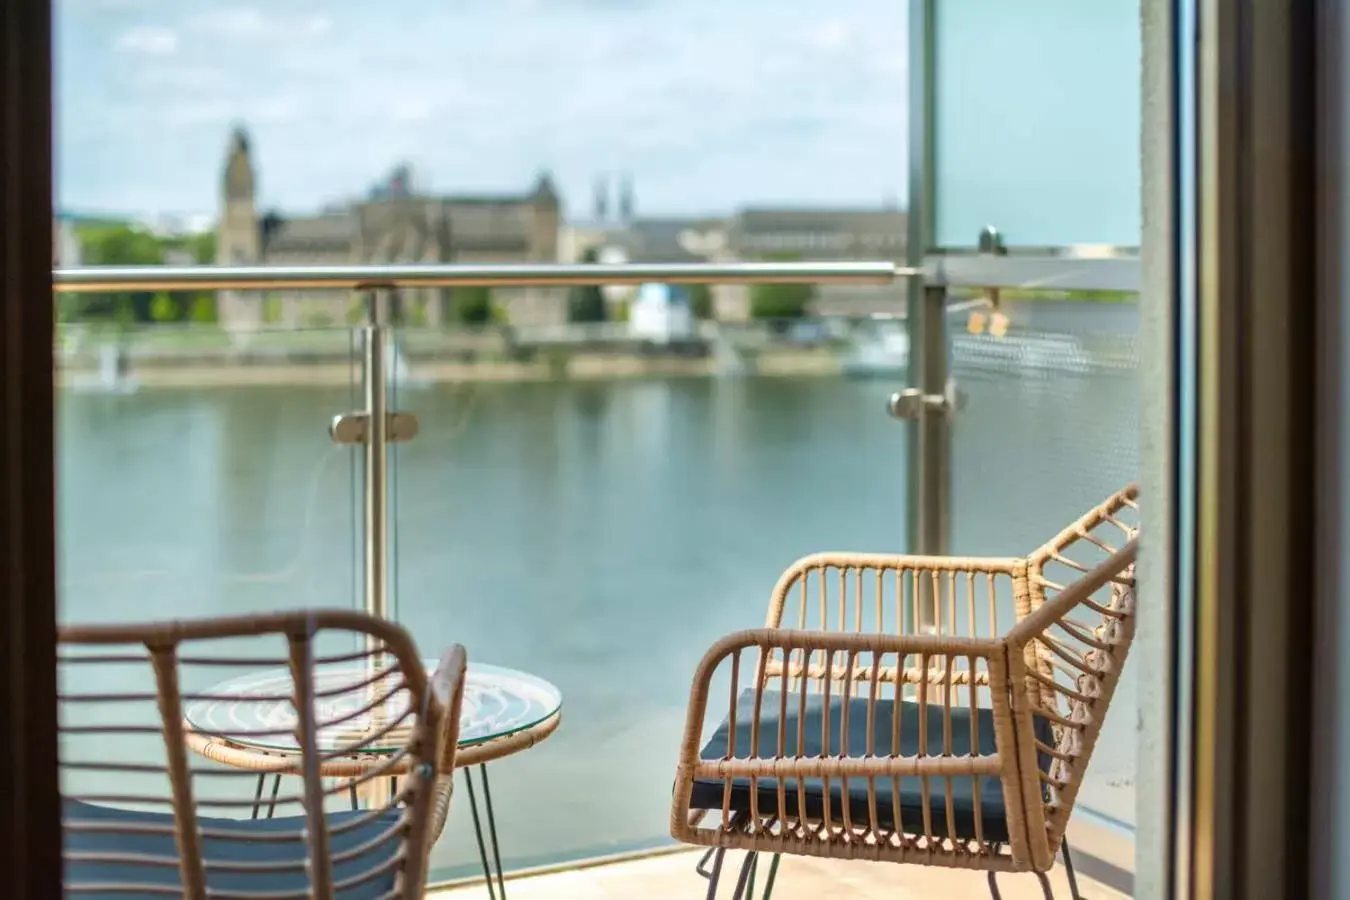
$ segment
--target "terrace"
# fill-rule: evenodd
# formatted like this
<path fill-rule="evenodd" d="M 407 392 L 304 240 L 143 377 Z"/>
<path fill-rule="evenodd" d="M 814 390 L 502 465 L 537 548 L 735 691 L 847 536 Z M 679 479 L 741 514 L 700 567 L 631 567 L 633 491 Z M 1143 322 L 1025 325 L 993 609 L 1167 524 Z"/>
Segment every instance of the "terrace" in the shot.
<path fill-rule="evenodd" d="M 358 858 L 349 832 L 376 822 L 431 828 L 426 872 L 406 829 L 392 827 L 370 843 L 406 840 L 375 875 L 406 871 L 434 897 L 606 897 L 777 896 L 1341 896 L 1339 795 L 1342 574 L 1305 558 L 1343 514 L 1318 440 L 1342 414 L 1326 381 L 1340 332 L 1311 333 L 1345 298 L 1306 274 L 1328 264 L 1295 220 L 1322 224 L 1323 184 L 1290 174 L 1313 151 L 1289 99 L 1312 83 L 1312 45 L 1332 39 L 1268 4 L 1205 4 L 1210 27 L 1197 34 L 1191 4 L 1143 3 L 1142 74 L 1125 52 L 1140 44 L 1132 3 L 1093 23 L 1103 41 L 1075 41 L 1088 107 L 1117 112 L 1090 73 L 1139 86 L 1144 160 L 1120 133 L 1085 148 L 1080 133 L 990 102 L 981 85 L 1027 99 L 1031 66 L 991 51 L 980 72 L 952 80 L 960 27 L 1028 30 L 1013 9 L 914 1 L 911 233 L 907 260 L 592 265 L 48 268 L 17 235 L 47 232 L 51 149 L 9 135 L 50 133 L 49 118 L 4 93 L 2 192 L 6 387 L 2 491 L 8 697 L 5 846 L 16 897 L 56 897 L 58 844 L 90 824 L 53 800 L 88 801 L 115 817 L 172 807 L 178 815 L 150 849 L 112 862 L 156 871 L 162 895 L 208 896 L 209 844 L 231 830 L 292 828 L 305 856 L 223 868 L 298 896 L 334 896 L 327 872 Z M 623 335 L 565 335 L 553 343 L 584 348 L 510 359 L 511 338 L 491 329 L 450 335 L 400 316 L 402 293 L 457 286 L 543 289 L 642 284 L 809 284 L 906 293 L 890 315 L 708 330 L 707 365 L 661 352 L 622 367 L 580 358 Z M 30 301 L 51 287 L 55 301 L 108 294 L 229 291 L 242 304 L 312 291 L 350 294 L 361 321 L 228 332 L 196 328 L 64 330 Z M 49 33 L 8 6 L 0 21 L 10 83 L 44 93 Z M 990 141 L 1021 142 L 1020 198 L 986 211 Z M 212 636 L 177 627 L 127 636 L 118 623 L 188 619 L 230 628 L 221 656 L 179 653 L 179 643 Z M 52 624 L 89 643 L 130 643 L 142 656 L 54 651 Z M 108 862 L 101 851 L 67 847 L 67 880 Z M 332 665 L 360 680 L 360 708 L 331 700 L 352 682 L 325 680 Z M 1223 98 L 1243 127 L 1200 129 Z M 203 782 L 196 801 L 235 812 L 205 821 L 184 813 Z M 1139 196 L 1170 213 L 1140 225 Z M 1143 176 L 1142 188 L 1118 171 L 1122 153 Z M 1070 186 L 1048 214 L 1045 185 Z"/>

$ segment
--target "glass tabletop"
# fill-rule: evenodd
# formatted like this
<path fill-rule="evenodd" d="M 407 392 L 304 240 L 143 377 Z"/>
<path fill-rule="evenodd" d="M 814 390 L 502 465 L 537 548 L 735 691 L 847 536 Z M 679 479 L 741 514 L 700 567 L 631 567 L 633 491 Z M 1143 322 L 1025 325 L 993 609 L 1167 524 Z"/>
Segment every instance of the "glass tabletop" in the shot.
<path fill-rule="evenodd" d="M 295 707 L 288 698 L 294 688 L 290 669 L 280 667 L 247 674 L 221 683 L 204 692 L 211 697 L 185 703 L 184 717 L 193 730 L 242 746 L 280 752 L 297 752 L 300 748 L 292 732 L 297 722 Z M 524 671 L 472 662 L 467 668 L 460 722 L 459 747 L 470 746 L 521 732 L 548 720 L 562 708 L 561 692 L 547 681 Z M 376 712 L 386 721 L 395 720 L 407 710 L 409 692 L 401 690 L 383 704 L 383 710 L 360 711 L 373 700 L 370 687 L 359 687 L 371 677 L 365 668 L 348 664 L 315 667 L 316 719 L 321 723 L 344 720 L 338 725 L 319 728 L 317 746 L 324 753 L 354 744 L 354 735 L 370 729 Z M 394 731 L 383 740 L 361 748 L 361 752 L 391 752 L 405 745 L 407 732 Z M 429 674 L 439 663 L 423 660 Z M 286 732 L 257 737 L 257 731 Z"/>

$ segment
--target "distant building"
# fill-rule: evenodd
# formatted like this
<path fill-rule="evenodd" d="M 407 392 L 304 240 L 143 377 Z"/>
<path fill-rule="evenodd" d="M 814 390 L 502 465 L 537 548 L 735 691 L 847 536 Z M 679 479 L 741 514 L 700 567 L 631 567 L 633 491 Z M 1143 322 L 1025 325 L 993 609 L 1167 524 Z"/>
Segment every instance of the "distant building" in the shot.
<path fill-rule="evenodd" d="M 780 257 L 820 261 L 875 260 L 903 263 L 906 259 L 908 215 L 905 210 L 882 207 L 874 209 L 785 208 L 750 208 L 740 211 L 730 222 L 727 235 L 731 251 L 737 259 L 748 260 Z M 866 315 L 874 313 L 895 313 L 904 310 L 906 285 L 901 280 L 888 287 L 827 285 L 818 289 L 814 312 L 827 315 Z"/>
<path fill-rule="evenodd" d="M 876 209 L 747 208 L 727 218 L 711 217 L 662 218 L 636 218 L 624 225 L 590 229 L 585 233 L 590 246 L 617 248 L 628 261 L 643 263 L 724 263 L 781 258 L 808 260 L 878 260 L 904 262 L 908 220 L 905 211 L 881 207 Z M 895 313 L 904 309 L 905 286 L 902 282 L 891 286 L 820 286 L 813 311 L 831 315 L 865 315 L 881 312 Z M 721 321 L 741 321 L 749 316 L 749 288 L 738 285 L 715 285 L 712 290 L 715 315 Z"/>
<path fill-rule="evenodd" d="M 227 265 L 321 265 L 454 262 L 487 263 L 555 262 L 558 258 L 561 202 L 549 174 L 541 174 L 531 190 L 515 196 L 435 196 L 414 191 L 408 167 L 399 167 L 362 200 L 328 209 L 322 214 L 292 217 L 257 210 L 256 177 L 248 134 L 238 128 L 231 137 L 222 184 L 222 209 L 218 227 L 217 262 Z M 228 328 L 245 331 L 261 325 L 270 308 L 278 312 L 284 324 L 341 324 L 356 318 L 356 300 L 345 290 L 278 293 L 284 303 L 268 304 L 261 298 L 238 292 L 221 293 L 221 322 Z M 556 290 L 514 289 L 494 292 L 494 298 L 516 323 L 562 321 L 566 308 Z M 403 314 L 431 326 L 441 322 L 448 312 L 449 290 L 424 289 L 399 292 Z"/>
<path fill-rule="evenodd" d="M 739 212 L 730 223 L 729 235 L 732 248 L 740 257 L 747 258 L 789 254 L 812 260 L 882 259 L 899 261 L 904 259 L 908 216 L 903 210 L 881 208 L 877 209 L 750 208 Z"/>

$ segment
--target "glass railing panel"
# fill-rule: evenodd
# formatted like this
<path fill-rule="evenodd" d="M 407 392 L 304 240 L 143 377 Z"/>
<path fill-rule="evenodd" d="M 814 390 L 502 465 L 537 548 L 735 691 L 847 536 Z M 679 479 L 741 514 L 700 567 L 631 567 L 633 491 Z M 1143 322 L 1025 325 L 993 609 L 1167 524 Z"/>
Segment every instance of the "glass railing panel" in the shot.
<path fill-rule="evenodd" d="M 1115 491 L 1139 478 L 1139 437 L 1138 305 L 1130 295 L 1077 299 L 1004 299 L 1009 321 L 1006 336 L 989 334 L 989 309 L 966 298 L 952 297 L 950 320 L 953 374 L 968 403 L 954 422 L 952 444 L 952 552 L 959 554 L 1027 554 Z M 1097 745 L 1077 806 L 1128 828 L 1134 822 L 1134 709 L 1137 702 L 1135 669 L 1127 664 Z M 1002 598 L 1006 616 L 1011 614 L 1011 598 Z"/>
<path fill-rule="evenodd" d="M 847 339 L 827 352 L 804 338 L 810 332 L 850 334 L 848 324 L 811 318 L 796 323 L 797 340 L 779 323 L 748 323 L 726 330 L 760 351 L 735 365 L 710 347 L 566 346 L 561 342 L 533 347 L 496 329 L 400 328 L 394 408 L 418 415 L 420 435 L 392 449 L 393 541 L 392 614 L 409 627 L 427 655 L 455 640 L 469 647 L 470 661 L 527 670 L 562 689 L 564 713 L 560 729 L 537 746 L 488 766 L 504 865 L 509 869 L 641 849 L 667 844 L 670 791 L 691 679 L 701 654 L 722 634 L 763 625 L 771 590 L 781 571 L 800 555 L 827 549 L 897 551 L 905 546 L 905 428 L 885 415 L 885 401 L 897 378 L 847 377 L 843 370 L 852 345 Z M 432 851 L 436 880 L 479 872 L 467 793 L 460 784 L 446 837 Z M 516 339 L 514 357 L 500 347 Z"/>
<path fill-rule="evenodd" d="M 121 325 L 98 317 L 99 306 L 60 296 L 57 335 L 59 618 L 63 624 L 124 623 L 255 613 L 302 607 L 353 607 L 359 605 L 359 449 L 336 445 L 328 434 L 330 418 L 361 406 L 358 334 L 346 327 L 293 327 L 263 323 L 257 330 L 226 330 L 213 323 L 139 322 L 131 304 Z M 140 665 L 62 665 L 63 691 L 155 691 L 150 666 Z M 161 764 L 165 753 L 162 738 L 69 737 L 64 750 L 70 757 Z M 163 776 L 130 774 L 136 793 L 168 796 L 169 784 Z M 80 773 L 68 773 L 68 788 L 83 794 L 109 792 L 110 785 L 79 784 Z M 276 642 L 262 649 L 243 640 L 240 655 L 279 656 Z M 154 706 L 141 705 L 133 714 L 139 724 L 159 724 Z M 350 638 L 341 646 L 321 639 L 319 653 L 350 651 Z M 252 795 L 249 779 L 227 780 Z M 212 685 L 184 682 L 184 690 L 204 690 Z"/>

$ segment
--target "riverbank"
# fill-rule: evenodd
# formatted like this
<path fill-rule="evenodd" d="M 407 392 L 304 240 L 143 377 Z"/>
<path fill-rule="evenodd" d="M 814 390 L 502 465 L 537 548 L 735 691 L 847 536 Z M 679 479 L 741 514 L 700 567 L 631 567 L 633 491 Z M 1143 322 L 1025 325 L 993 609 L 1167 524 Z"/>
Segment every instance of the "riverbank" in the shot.
<path fill-rule="evenodd" d="M 575 353 L 565 358 L 542 358 L 526 362 L 495 360 L 464 362 L 440 361 L 410 362 L 407 381 L 420 384 L 471 383 L 612 380 L 652 377 L 712 377 L 720 373 L 720 366 L 712 357 L 644 356 Z M 360 368 L 356 361 L 233 362 L 218 360 L 195 361 L 180 359 L 134 359 L 127 374 L 127 383 L 149 388 L 190 388 L 277 385 L 346 385 L 360 379 Z M 825 348 L 760 352 L 747 362 L 749 374 L 776 376 L 841 375 L 842 367 L 839 355 Z M 102 386 L 99 369 L 87 365 L 58 368 L 57 385 L 69 389 L 94 389 Z"/>

